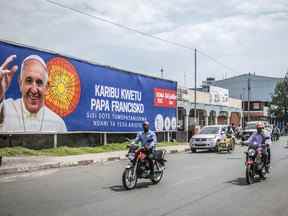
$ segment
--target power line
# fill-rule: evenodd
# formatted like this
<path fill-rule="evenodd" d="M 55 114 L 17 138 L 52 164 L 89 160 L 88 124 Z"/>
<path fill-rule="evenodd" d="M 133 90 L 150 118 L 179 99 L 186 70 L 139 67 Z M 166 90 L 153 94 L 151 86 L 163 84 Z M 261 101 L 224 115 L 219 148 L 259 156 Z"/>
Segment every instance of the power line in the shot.
<path fill-rule="evenodd" d="M 143 36 L 155 39 L 172 45 L 186 49 L 187 49 L 191 51 L 191 49 L 194 53 L 195 49 L 195 48 L 190 47 L 177 42 L 172 41 L 168 40 L 149 34 L 130 27 L 114 22 L 99 16 L 94 15 L 87 13 L 75 8 L 56 2 L 52 0 L 44 0 L 49 3 L 65 9 L 73 11 L 73 12 L 81 14 L 92 18 L 118 27 L 130 31 L 137 33 Z M 229 71 L 239 73 L 230 67 L 222 63 L 216 59 L 203 52 L 198 49 L 197 50 L 198 52 L 204 56 L 208 57 L 211 60 L 220 65 L 221 65 L 227 69 L 231 70 Z"/>
<path fill-rule="evenodd" d="M 233 72 L 239 73 L 240 72 L 236 71 L 230 67 L 222 63 L 216 59 L 203 52 L 199 50 L 197 51 L 204 56 L 205 56 L 216 63 L 219 63 L 217 64 L 221 65 L 227 69 Z"/>
<path fill-rule="evenodd" d="M 192 48 L 179 43 L 175 42 L 160 38 L 155 36 L 138 30 L 121 24 L 117 23 L 101 17 L 87 13 L 69 6 L 55 2 L 51 0 L 44 0 L 50 3 L 66 9 L 71 10 L 77 13 L 79 13 L 83 15 L 88 16 L 95 19 L 99 20 L 103 22 L 111 24 L 120 28 L 122 28 L 130 31 L 135 32 L 141 35 L 165 42 L 173 45 L 194 51 L 195 48 Z"/>

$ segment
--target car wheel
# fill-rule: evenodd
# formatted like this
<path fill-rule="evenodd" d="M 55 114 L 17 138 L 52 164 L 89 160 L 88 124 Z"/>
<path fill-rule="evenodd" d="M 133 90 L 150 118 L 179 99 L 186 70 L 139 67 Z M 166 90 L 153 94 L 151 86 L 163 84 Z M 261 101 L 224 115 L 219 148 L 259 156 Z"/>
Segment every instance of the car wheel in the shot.
<path fill-rule="evenodd" d="M 219 152 L 219 149 L 217 144 L 214 149 L 214 150 L 216 153 Z"/>
<path fill-rule="evenodd" d="M 191 152 L 193 153 L 197 153 L 197 150 L 195 148 L 191 148 Z"/>

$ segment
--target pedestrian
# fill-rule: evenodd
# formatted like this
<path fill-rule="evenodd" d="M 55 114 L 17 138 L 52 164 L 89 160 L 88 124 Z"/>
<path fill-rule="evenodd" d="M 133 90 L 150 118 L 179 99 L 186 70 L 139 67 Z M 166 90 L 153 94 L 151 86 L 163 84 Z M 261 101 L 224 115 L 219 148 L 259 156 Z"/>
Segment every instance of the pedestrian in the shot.
<path fill-rule="evenodd" d="M 276 124 L 273 125 L 272 134 L 272 141 L 278 141 L 280 136 L 280 130 L 277 126 Z"/>

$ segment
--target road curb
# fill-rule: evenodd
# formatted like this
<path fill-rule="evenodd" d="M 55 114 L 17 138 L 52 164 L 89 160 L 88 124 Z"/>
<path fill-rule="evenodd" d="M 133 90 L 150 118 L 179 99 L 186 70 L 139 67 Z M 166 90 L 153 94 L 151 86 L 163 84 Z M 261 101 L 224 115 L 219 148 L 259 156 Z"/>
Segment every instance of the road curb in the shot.
<path fill-rule="evenodd" d="M 171 150 L 167 152 L 170 154 L 174 154 L 180 152 L 177 150 Z"/>
<path fill-rule="evenodd" d="M 97 160 L 87 159 L 89 160 L 83 160 L 68 162 L 59 162 L 55 163 L 43 164 L 35 166 L 25 167 L 19 167 L 15 168 L 15 167 L 8 168 L 4 168 L 0 169 L 0 176 L 21 173 L 33 172 L 37 171 L 51 169 L 55 169 L 69 167 L 86 166 L 94 164 L 102 164 L 106 162 L 110 162 L 114 161 L 125 160 L 127 159 L 126 156 L 114 156 L 112 157 L 108 157 L 103 159 Z M 190 151 L 190 148 L 180 150 L 174 149 L 167 151 L 168 154 L 173 154 Z"/>

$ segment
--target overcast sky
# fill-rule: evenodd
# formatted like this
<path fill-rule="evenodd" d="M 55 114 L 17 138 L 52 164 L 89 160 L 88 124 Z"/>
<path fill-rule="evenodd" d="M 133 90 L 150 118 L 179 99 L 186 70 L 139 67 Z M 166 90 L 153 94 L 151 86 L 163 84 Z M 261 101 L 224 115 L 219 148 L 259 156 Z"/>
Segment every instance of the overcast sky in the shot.
<path fill-rule="evenodd" d="M 198 84 L 209 75 L 219 79 L 250 72 L 267 76 L 283 77 L 288 68 L 288 0 L 282 0 L 175 0 L 164 1 L 158 0 L 60 0 L 52 0 L 88 14 L 106 19 L 111 21 L 188 47 L 195 48 L 212 57 L 231 69 L 216 63 L 206 56 L 198 54 Z M 190 87 L 194 86 L 194 50 L 185 49 L 153 39 L 145 37 L 141 35 L 106 23 L 82 14 L 60 7 L 45 0 L 1 0 L 0 7 L 0 38 L 40 48 L 52 50 L 59 53 L 144 74 L 160 77 L 160 68 L 163 67 L 165 78 L 177 81 L 182 85 Z"/>

